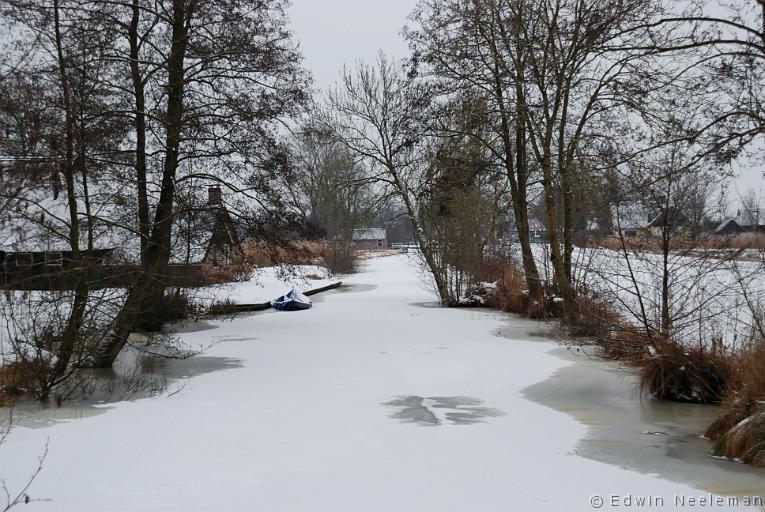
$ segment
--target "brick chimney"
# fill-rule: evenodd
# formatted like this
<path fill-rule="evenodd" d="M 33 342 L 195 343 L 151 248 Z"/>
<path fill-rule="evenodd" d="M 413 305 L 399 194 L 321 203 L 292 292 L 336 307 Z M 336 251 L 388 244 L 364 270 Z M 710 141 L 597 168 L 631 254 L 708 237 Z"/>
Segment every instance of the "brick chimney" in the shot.
<path fill-rule="evenodd" d="M 208 205 L 213 206 L 222 205 L 222 189 L 218 186 L 208 186 Z"/>

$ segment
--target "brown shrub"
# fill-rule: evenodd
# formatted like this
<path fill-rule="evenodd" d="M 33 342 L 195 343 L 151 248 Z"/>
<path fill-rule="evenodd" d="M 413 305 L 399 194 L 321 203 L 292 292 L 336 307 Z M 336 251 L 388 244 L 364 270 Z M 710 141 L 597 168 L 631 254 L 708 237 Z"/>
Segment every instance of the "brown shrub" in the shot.
<path fill-rule="evenodd" d="M 235 264 L 228 267 L 222 267 L 204 266 L 202 273 L 202 277 L 201 282 L 193 284 L 196 286 L 209 286 L 215 284 L 246 281 L 252 275 L 252 265 L 248 263 Z"/>
<path fill-rule="evenodd" d="M 357 268 L 358 254 L 353 244 L 342 241 L 293 241 L 278 245 L 262 241 L 254 241 L 250 240 L 243 244 L 245 256 L 251 264 L 262 267 L 284 264 L 291 265 L 322 265 L 326 267 L 333 273 L 345 274 L 355 272 Z"/>
<path fill-rule="evenodd" d="M 705 250 L 743 250 L 752 249 L 761 250 L 765 249 L 765 235 L 756 233 L 744 233 L 731 235 L 707 235 L 695 238 L 689 237 L 685 240 L 675 240 L 675 250 L 682 251 Z M 627 250 L 641 252 L 661 252 L 661 241 L 657 238 L 646 235 L 624 240 Z M 600 247 L 616 251 L 623 251 L 622 242 L 618 237 L 612 236 L 601 239 L 588 241 L 588 244 L 593 247 Z"/>
<path fill-rule="evenodd" d="M 475 282 L 489 282 L 493 283 L 502 279 L 506 272 L 508 265 L 506 256 L 502 254 L 491 253 L 483 258 L 471 271 L 471 276 Z"/>
<path fill-rule="evenodd" d="M 231 315 L 237 313 L 236 304 L 230 298 L 226 298 L 221 302 L 215 303 L 209 306 L 209 313 L 213 315 Z"/>
<path fill-rule="evenodd" d="M 704 436 L 716 441 L 736 425 L 759 411 L 761 402 L 765 400 L 765 341 L 755 334 L 750 341 L 731 354 L 731 365 L 733 369 L 724 402 L 725 408 L 723 413 L 708 429 Z"/>
<path fill-rule="evenodd" d="M 197 312 L 197 307 L 186 294 L 179 290 L 164 293 L 158 304 L 147 305 L 139 324 L 139 328 L 151 332 L 159 332 L 165 324 L 184 320 L 194 316 Z"/>
<path fill-rule="evenodd" d="M 724 405 L 724 411 L 707 429 L 704 434 L 705 437 L 713 441 L 717 441 L 738 424 L 745 419 L 755 413 L 757 404 L 756 402 L 749 402 L 742 400 L 738 400 Z"/>
<path fill-rule="evenodd" d="M 529 295 L 526 286 L 526 281 L 523 272 L 514 265 L 510 264 L 505 266 L 503 274 L 497 283 L 496 306 L 505 311 L 518 314 L 525 315 L 529 314 Z"/>
<path fill-rule="evenodd" d="M 743 233 L 731 235 L 715 235 L 707 237 L 699 241 L 699 246 L 708 249 L 737 249 L 741 250 L 750 249 L 755 249 L 760 250 L 765 249 L 765 235 L 758 233 Z"/>
<path fill-rule="evenodd" d="M 700 347 L 685 347 L 678 343 L 658 339 L 653 345 L 654 353 L 641 362 L 640 385 L 642 395 L 664 400 L 699 403 L 719 403 L 723 398 L 729 385 L 732 373 L 732 361 L 722 348 L 714 344 L 712 348 Z"/>
<path fill-rule="evenodd" d="M 297 265 L 319 264 L 327 245 L 326 242 L 297 240 L 278 244 L 263 241 L 247 240 L 243 245 L 245 257 L 249 263 L 260 267 L 284 264 Z"/>
<path fill-rule="evenodd" d="M 765 466 L 765 411 L 760 407 L 758 411 L 736 424 L 719 438 L 712 450 L 713 455 L 724 457 L 744 463 L 759 466 Z"/>
<path fill-rule="evenodd" d="M 733 363 L 735 370 L 732 377 L 730 394 L 728 398 L 751 403 L 765 400 L 765 339 L 753 336 L 751 341 L 735 352 Z"/>
<path fill-rule="evenodd" d="M 357 272 L 357 267 L 358 255 L 354 245 L 346 242 L 332 242 L 325 244 L 320 253 L 323 264 L 334 274 L 345 274 Z"/>
<path fill-rule="evenodd" d="M 619 324 L 619 316 L 604 296 L 589 290 L 583 289 L 577 292 L 576 298 L 563 308 L 561 302 L 556 303 L 561 309 L 560 315 L 564 324 L 572 336 L 578 336 L 591 337 L 599 339 L 605 339 L 609 337 L 614 327 Z"/>
<path fill-rule="evenodd" d="M 0 406 L 11 406 L 17 399 L 33 397 L 39 387 L 40 380 L 39 379 L 39 365 L 34 362 L 26 360 L 20 360 L 12 362 L 0 367 Z"/>
<path fill-rule="evenodd" d="M 623 361 L 633 365 L 640 365 L 650 354 L 649 347 L 652 346 L 652 341 L 644 334 L 629 324 L 616 325 L 608 335 L 596 338 L 596 344 L 598 345 L 600 357 L 606 360 L 617 361 Z"/>

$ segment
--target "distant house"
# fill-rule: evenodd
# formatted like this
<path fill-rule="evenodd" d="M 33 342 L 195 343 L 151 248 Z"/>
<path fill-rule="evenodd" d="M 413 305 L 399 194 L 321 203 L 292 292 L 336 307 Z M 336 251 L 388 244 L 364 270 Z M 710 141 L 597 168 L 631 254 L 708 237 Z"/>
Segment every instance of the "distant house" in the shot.
<path fill-rule="evenodd" d="M 211 233 L 202 262 L 217 267 L 226 267 L 243 263 L 245 259 L 243 247 L 235 226 L 230 214 L 223 201 L 221 187 L 211 186 L 208 190 L 208 213 L 210 217 Z"/>
<path fill-rule="evenodd" d="M 647 231 L 652 222 L 645 208 L 639 204 L 634 202 L 626 202 L 611 207 L 611 216 L 610 220 L 609 233 L 616 236 L 620 235 L 626 238 L 635 238 Z"/>
<path fill-rule="evenodd" d="M 383 250 L 388 249 L 387 231 L 383 228 L 362 228 L 353 230 L 352 237 L 352 241 L 356 248 L 360 250 Z"/>
<path fill-rule="evenodd" d="M 612 205 L 610 213 L 611 217 L 608 233 L 612 236 L 621 236 L 627 239 L 636 238 L 657 237 L 666 230 L 676 233 L 684 233 L 692 228 L 692 223 L 687 214 L 678 208 L 671 206 L 667 208 L 648 208 L 636 202 L 625 202 L 618 205 Z"/>
<path fill-rule="evenodd" d="M 737 215 L 723 220 L 715 230 L 715 234 L 723 236 L 733 235 L 747 233 L 765 233 L 765 227 L 760 218 L 759 210 L 749 211 L 751 210 L 738 210 Z"/>
<path fill-rule="evenodd" d="M 62 192 L 56 162 L 41 158 L 17 158 L 0 156 L 0 187 L 5 199 L 3 214 L 0 218 L 0 286 L 7 289 L 69 290 L 82 274 L 78 269 L 85 269 L 90 287 L 130 287 L 140 275 L 140 236 L 134 231 L 135 211 L 130 201 L 115 199 L 111 183 L 92 179 L 89 184 L 90 206 L 97 213 L 88 229 L 82 216 L 79 237 L 80 259 L 73 257 L 69 238 L 69 202 L 67 194 Z M 205 279 L 208 273 L 204 266 L 225 267 L 243 262 L 245 258 L 237 228 L 223 200 L 221 187 L 208 187 L 207 205 L 203 205 L 201 215 L 175 216 L 170 261 L 166 276 L 167 282 L 197 283 Z M 78 212 L 86 212 L 86 207 L 82 194 L 77 194 Z M 118 197 L 129 194 L 131 189 L 125 188 Z M 84 248 L 90 245 L 95 247 L 89 251 Z"/>
<path fill-rule="evenodd" d="M 647 227 L 655 236 L 659 236 L 663 231 L 670 232 L 684 232 L 691 228 L 692 223 L 686 214 L 678 208 L 672 207 L 667 208 L 663 208 L 659 214 L 654 217 Z"/>
<path fill-rule="evenodd" d="M 3 215 L 0 219 L 0 286 L 6 289 L 67 289 L 75 276 L 79 275 L 78 269 L 86 269 L 91 277 L 111 261 L 119 241 L 112 239 L 101 230 L 101 226 L 95 229 L 93 240 L 97 247 L 86 251 L 86 229 L 80 228 L 79 258 L 75 258 L 68 237 L 68 226 L 63 219 L 68 219 L 69 211 L 65 195 L 59 193 L 60 184 L 55 178 L 55 167 L 49 160 L 41 158 L 17 158 L 0 156 L 0 186 L 6 194 Z"/>

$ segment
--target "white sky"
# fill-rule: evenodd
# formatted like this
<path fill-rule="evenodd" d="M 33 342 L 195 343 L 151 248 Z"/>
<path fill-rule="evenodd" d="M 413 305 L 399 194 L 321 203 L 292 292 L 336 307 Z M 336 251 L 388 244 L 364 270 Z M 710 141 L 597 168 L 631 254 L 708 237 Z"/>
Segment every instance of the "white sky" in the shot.
<path fill-rule="evenodd" d="M 378 50 L 382 50 L 390 56 L 400 58 L 408 56 L 408 46 L 400 35 L 410 13 L 416 5 L 416 0 L 292 0 L 291 17 L 296 36 L 300 41 L 306 66 L 312 71 L 317 89 L 325 90 L 337 80 L 344 64 L 352 65 L 359 59 L 370 61 L 376 57 Z"/>
<path fill-rule="evenodd" d="M 295 34 L 300 42 L 306 65 L 314 77 L 314 90 L 324 91 L 338 79 L 344 63 L 351 66 L 359 59 L 373 61 L 380 49 L 391 57 L 402 58 L 408 56 L 408 46 L 401 36 L 401 32 L 418 0 L 293 0 L 290 14 Z M 761 197 L 761 203 L 765 205 L 765 180 L 762 175 L 765 165 L 749 164 L 738 167 L 739 176 L 730 187 L 728 196 L 734 204 L 735 197 L 751 189 L 758 191 Z M 762 162 L 762 152 L 754 161 Z"/>

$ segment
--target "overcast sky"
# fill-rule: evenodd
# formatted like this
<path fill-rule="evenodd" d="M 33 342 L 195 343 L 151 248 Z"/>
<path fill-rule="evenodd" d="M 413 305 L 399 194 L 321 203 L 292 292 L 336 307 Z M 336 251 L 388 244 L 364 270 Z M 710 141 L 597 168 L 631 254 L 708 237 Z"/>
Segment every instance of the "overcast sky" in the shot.
<path fill-rule="evenodd" d="M 313 73 L 316 88 L 324 90 L 338 79 L 343 64 L 351 65 L 359 59 L 373 60 L 380 49 L 390 56 L 399 58 L 407 56 L 407 45 L 400 34 L 409 14 L 416 4 L 416 0 L 293 0 L 291 16 L 295 33 L 300 42 L 306 65 Z"/>
<path fill-rule="evenodd" d="M 306 66 L 314 75 L 314 89 L 324 91 L 337 80 L 344 64 L 352 65 L 359 59 L 370 61 L 376 57 L 378 50 L 382 50 L 389 56 L 400 58 L 408 56 L 408 46 L 401 36 L 401 30 L 407 22 L 407 17 L 415 6 L 418 0 L 294 0 L 290 13 L 295 33 L 300 42 Z M 732 185 L 728 195 L 731 199 L 751 188 L 758 190 L 765 204 L 765 181 L 763 177 L 762 152 L 754 162 L 737 169 L 740 176 Z"/>

